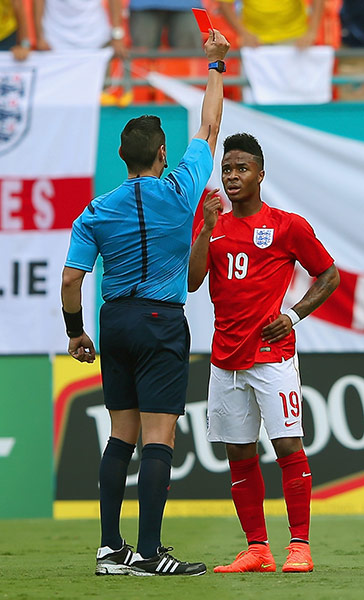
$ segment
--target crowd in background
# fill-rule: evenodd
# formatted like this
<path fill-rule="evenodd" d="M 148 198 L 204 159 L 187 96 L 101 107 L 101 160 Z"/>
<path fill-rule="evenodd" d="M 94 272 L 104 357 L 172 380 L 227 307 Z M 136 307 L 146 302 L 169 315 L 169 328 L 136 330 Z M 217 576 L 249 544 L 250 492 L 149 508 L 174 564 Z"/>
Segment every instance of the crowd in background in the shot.
<path fill-rule="evenodd" d="M 0 0 L 0 50 L 11 50 L 16 60 L 25 60 L 32 49 L 41 51 L 60 50 L 67 48 L 98 48 L 111 45 L 117 58 L 124 59 L 130 50 L 142 50 L 168 48 L 200 50 L 201 46 L 201 36 L 190 8 L 206 8 L 209 12 L 215 27 L 224 31 L 233 48 L 271 44 L 294 44 L 301 48 L 316 44 L 332 45 L 335 49 L 343 45 L 350 47 L 364 47 L 364 3 L 353 0 L 282 0 L 276 3 L 269 0 L 160 0 L 91 0 L 81 3 L 75 0 Z"/>

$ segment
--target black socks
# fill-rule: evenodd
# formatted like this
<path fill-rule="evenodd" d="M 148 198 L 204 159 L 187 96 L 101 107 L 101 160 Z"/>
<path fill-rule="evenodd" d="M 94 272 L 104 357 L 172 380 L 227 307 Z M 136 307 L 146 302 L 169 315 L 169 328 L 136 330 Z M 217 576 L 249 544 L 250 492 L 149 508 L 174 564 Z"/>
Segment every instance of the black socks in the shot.
<path fill-rule="evenodd" d="M 168 494 L 170 479 L 170 472 L 173 453 L 173 448 L 163 444 L 152 443 L 144 446 L 142 453 L 138 484 L 139 510 L 139 526 L 138 545 L 137 550 L 144 558 L 148 558 L 156 554 L 156 550 L 161 544 L 160 536 L 163 513 Z"/>
<path fill-rule="evenodd" d="M 120 534 L 120 514 L 121 506 L 124 495 L 128 466 L 136 445 L 129 444 L 117 438 L 110 437 L 101 461 L 99 474 L 100 486 L 100 493 L 101 531 L 101 546 L 108 546 L 114 550 L 118 550 L 122 546 L 123 540 Z"/>

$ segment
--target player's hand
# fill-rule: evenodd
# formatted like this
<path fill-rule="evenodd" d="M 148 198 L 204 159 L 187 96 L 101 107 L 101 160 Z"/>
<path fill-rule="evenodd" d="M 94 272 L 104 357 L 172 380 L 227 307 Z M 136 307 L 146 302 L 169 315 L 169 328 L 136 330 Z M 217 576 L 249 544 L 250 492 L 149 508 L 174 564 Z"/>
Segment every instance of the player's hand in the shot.
<path fill-rule="evenodd" d="M 261 45 L 258 37 L 254 34 L 253 34 L 246 30 L 242 30 L 239 34 L 238 38 L 237 40 L 240 47 L 253 47 L 255 48 L 260 46 Z"/>
<path fill-rule="evenodd" d="M 36 47 L 38 51 L 47 51 L 51 50 L 51 47 L 45 38 L 42 37 L 37 39 Z"/>
<path fill-rule="evenodd" d="M 215 188 L 208 193 L 205 198 L 203 205 L 204 228 L 209 230 L 209 232 L 213 230 L 217 222 L 219 214 L 223 209 L 220 196 L 216 195 L 220 188 Z"/>
<path fill-rule="evenodd" d="M 11 51 L 15 60 L 19 61 L 23 61 L 26 60 L 30 52 L 29 48 L 22 47 L 21 45 L 16 45 L 11 48 Z"/>
<path fill-rule="evenodd" d="M 68 349 L 68 353 L 75 359 L 81 362 L 93 363 L 95 360 L 96 354 L 93 342 L 85 332 L 81 336 L 74 338 L 70 338 L 69 343 Z"/>
<path fill-rule="evenodd" d="M 285 337 L 291 332 L 292 328 L 292 322 L 288 315 L 284 314 L 280 314 L 279 317 L 264 327 L 261 334 L 262 340 L 271 343 L 277 342 Z"/>
<path fill-rule="evenodd" d="M 114 57 L 116 57 L 122 59 L 126 58 L 128 55 L 128 49 L 126 48 L 123 40 L 119 40 L 113 39 L 111 42 L 111 46 L 113 49 L 114 53 Z"/>
<path fill-rule="evenodd" d="M 214 62 L 218 60 L 224 60 L 225 56 L 228 51 L 230 47 L 230 43 L 226 39 L 218 30 L 214 29 L 215 30 L 209 30 L 209 37 L 204 45 L 204 49 L 209 62 Z"/>
<path fill-rule="evenodd" d="M 316 37 L 316 33 L 312 30 L 308 30 L 306 33 L 297 39 L 295 44 L 298 49 L 303 50 L 314 45 Z"/>

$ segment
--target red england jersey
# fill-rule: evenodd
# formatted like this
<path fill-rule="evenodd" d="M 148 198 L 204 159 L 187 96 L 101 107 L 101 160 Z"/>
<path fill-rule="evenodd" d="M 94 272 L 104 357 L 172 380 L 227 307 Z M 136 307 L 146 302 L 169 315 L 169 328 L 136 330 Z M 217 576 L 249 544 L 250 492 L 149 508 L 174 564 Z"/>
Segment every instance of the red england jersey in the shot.
<path fill-rule="evenodd" d="M 215 330 L 213 339 L 211 361 L 215 366 L 229 370 L 247 369 L 256 363 L 280 362 L 293 356 L 295 352 L 295 335 L 294 330 L 282 340 L 271 344 L 262 341 L 261 334 L 262 328 L 279 316 L 283 299 L 291 280 L 296 259 L 314 278 L 318 276 L 333 264 L 333 259 L 316 237 L 312 228 L 306 220 L 299 215 L 270 207 L 264 203 L 261 210 L 252 216 L 237 218 L 230 212 L 220 216 L 210 238 L 208 258 L 209 284 L 211 298 L 215 311 Z M 203 220 L 195 230 L 194 240 L 198 236 L 203 224 Z"/>

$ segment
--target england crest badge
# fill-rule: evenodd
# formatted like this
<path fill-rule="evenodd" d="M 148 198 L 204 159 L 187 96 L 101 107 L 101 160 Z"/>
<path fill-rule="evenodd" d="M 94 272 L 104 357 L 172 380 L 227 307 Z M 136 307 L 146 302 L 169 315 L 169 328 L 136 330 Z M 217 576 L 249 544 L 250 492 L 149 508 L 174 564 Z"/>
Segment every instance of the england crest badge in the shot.
<path fill-rule="evenodd" d="M 31 116 L 31 101 L 33 92 L 35 76 L 35 69 L 30 67 L 20 67 L 22 68 L 0 69 L 0 156 L 5 154 L 13 149 L 22 139 L 29 129 Z"/>
<path fill-rule="evenodd" d="M 254 231 L 254 235 L 253 240 L 255 245 L 258 247 L 263 249 L 268 247 L 272 244 L 274 233 L 274 229 L 269 229 L 264 227 L 262 228 L 255 228 Z"/>

